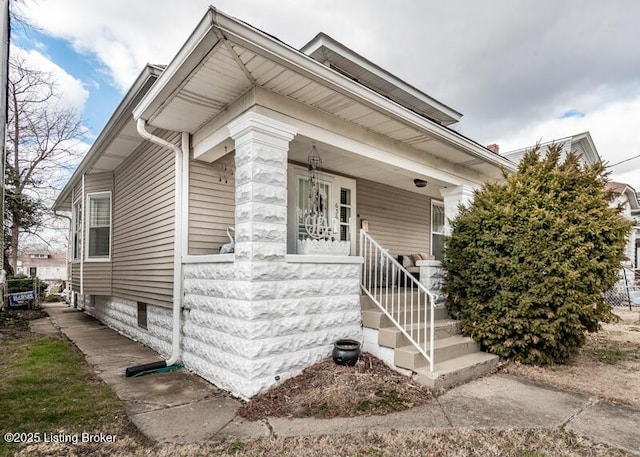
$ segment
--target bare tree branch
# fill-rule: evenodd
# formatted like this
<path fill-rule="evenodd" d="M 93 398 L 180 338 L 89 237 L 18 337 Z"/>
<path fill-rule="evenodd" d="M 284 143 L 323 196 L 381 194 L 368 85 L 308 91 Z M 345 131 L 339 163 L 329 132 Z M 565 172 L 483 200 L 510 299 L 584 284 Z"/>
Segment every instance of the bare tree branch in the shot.
<path fill-rule="evenodd" d="M 8 117 L 6 155 L 6 186 L 10 198 L 6 206 L 5 223 L 9 239 L 4 242 L 5 253 L 15 271 L 20 240 L 27 234 L 43 240 L 41 232 L 51 215 L 46 213 L 58 189 L 66 179 L 65 173 L 77 163 L 80 155 L 78 146 L 85 132 L 82 122 L 76 110 L 59 106 L 60 95 L 52 74 L 29 66 L 21 55 L 10 57 L 8 91 Z"/>

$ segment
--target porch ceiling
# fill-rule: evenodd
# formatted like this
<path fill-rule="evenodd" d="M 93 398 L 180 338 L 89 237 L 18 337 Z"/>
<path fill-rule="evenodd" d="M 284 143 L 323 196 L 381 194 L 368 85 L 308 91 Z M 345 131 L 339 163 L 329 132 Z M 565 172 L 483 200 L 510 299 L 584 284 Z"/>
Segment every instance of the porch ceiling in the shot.
<path fill-rule="evenodd" d="M 311 147 L 315 143 L 322 160 L 321 170 L 349 177 L 364 179 L 436 198 L 441 199 L 440 189 L 447 187 L 449 184 L 426 175 L 412 172 L 408 170 L 396 167 L 350 152 L 303 137 L 297 136 L 295 140 L 290 143 L 289 154 L 289 160 L 304 166 L 306 165 Z M 417 188 L 413 181 L 417 178 L 424 179 L 429 183 L 423 188 Z"/>

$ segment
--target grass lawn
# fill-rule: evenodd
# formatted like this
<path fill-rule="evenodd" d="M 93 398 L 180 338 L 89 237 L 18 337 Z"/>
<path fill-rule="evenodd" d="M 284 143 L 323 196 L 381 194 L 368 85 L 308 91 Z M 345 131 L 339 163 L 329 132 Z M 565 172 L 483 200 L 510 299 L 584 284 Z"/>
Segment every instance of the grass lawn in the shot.
<path fill-rule="evenodd" d="M 126 418 L 123 406 L 107 385 L 96 379 L 80 352 L 63 337 L 44 337 L 30 333 L 25 328 L 27 318 L 21 320 L 16 318 L 19 311 L 0 312 L 0 326 L 2 337 L 0 344 L 0 416 L 0 431 L 6 432 L 41 434 L 31 438 L 43 440 L 45 433 L 49 436 L 62 432 L 71 434 L 96 431 Z M 3 437 L 0 441 L 0 455 L 8 455 L 19 446 L 8 442 Z"/>

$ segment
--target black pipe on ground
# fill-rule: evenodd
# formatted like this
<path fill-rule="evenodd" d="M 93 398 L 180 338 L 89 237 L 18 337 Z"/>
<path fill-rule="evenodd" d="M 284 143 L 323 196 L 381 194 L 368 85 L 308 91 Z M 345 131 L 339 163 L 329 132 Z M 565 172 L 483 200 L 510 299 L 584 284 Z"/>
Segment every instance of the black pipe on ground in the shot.
<path fill-rule="evenodd" d="M 162 369 L 167 367 L 166 361 L 161 361 L 159 362 L 154 362 L 150 363 L 126 368 L 125 373 L 125 377 L 131 377 L 136 375 L 142 372 L 155 370 Z"/>

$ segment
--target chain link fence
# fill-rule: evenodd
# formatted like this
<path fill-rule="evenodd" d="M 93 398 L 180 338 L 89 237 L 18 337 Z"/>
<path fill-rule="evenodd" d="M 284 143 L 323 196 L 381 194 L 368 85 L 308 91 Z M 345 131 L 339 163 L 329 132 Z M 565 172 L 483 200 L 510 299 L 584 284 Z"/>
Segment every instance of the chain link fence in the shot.
<path fill-rule="evenodd" d="M 635 269 L 627 267 L 623 267 L 619 273 L 619 279 L 613 289 L 605 293 L 605 298 L 611 307 L 627 307 L 631 308 L 640 306 L 640 269 Z"/>

